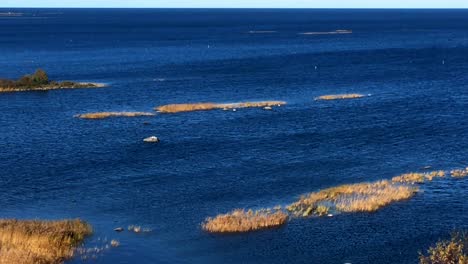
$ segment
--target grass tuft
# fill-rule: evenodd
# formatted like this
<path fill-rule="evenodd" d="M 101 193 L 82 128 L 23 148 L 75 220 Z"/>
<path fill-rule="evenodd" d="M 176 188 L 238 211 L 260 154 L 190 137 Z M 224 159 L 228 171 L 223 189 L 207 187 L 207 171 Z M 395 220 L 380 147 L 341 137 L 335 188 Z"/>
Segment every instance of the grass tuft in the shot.
<path fill-rule="evenodd" d="M 426 255 L 420 254 L 419 259 L 421 264 L 468 264 L 468 237 L 463 233 L 455 233 L 450 240 L 443 241 L 439 241 L 434 247 L 430 247 Z"/>
<path fill-rule="evenodd" d="M 320 96 L 315 98 L 315 100 L 332 100 L 349 99 L 355 99 L 364 97 L 367 95 L 359 94 L 336 94 L 334 95 L 326 95 Z"/>
<path fill-rule="evenodd" d="M 113 117 L 133 117 L 148 116 L 152 116 L 156 115 L 154 113 L 144 112 L 97 112 L 95 113 L 80 114 L 75 116 L 75 117 L 83 119 L 103 119 Z"/>
<path fill-rule="evenodd" d="M 209 103 L 200 103 L 178 104 L 172 104 L 160 106 L 154 109 L 162 113 L 176 113 L 181 112 L 202 111 L 220 109 L 225 109 L 223 110 L 232 109 L 242 108 L 261 107 L 268 107 L 285 105 L 287 102 L 279 101 L 263 101 L 259 102 L 252 102 L 230 103 L 225 104 Z"/>
<path fill-rule="evenodd" d="M 323 216 L 328 214 L 330 208 L 324 205 L 318 205 L 315 211 L 316 214 L 320 216 Z"/>
<path fill-rule="evenodd" d="M 275 211 L 267 210 L 262 210 L 254 211 L 250 210 L 246 211 L 242 209 L 238 209 L 226 214 L 221 214 L 213 218 L 207 218 L 202 225 L 202 229 L 209 232 L 225 233 L 244 232 L 276 227 L 280 226 L 286 223 L 288 219 L 288 215 L 280 210 Z"/>
<path fill-rule="evenodd" d="M 44 263 L 51 264 L 62 263 L 73 256 L 75 247 L 79 245 L 84 239 L 92 233 L 91 226 L 85 222 L 78 219 L 72 220 L 50 221 L 28 220 L 0 219 L 0 264 L 15 263 L 27 264 Z"/>

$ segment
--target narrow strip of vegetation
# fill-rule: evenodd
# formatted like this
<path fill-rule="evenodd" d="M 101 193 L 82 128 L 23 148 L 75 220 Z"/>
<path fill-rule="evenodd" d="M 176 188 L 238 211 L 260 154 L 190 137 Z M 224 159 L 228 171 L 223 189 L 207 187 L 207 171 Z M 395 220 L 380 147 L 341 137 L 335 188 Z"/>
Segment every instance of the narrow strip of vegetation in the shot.
<path fill-rule="evenodd" d="M 220 109 L 224 109 L 225 110 L 241 108 L 262 107 L 269 107 L 285 105 L 287 103 L 283 101 L 262 101 L 260 102 L 251 102 L 229 103 L 222 104 L 216 103 L 208 103 L 210 102 L 202 103 L 175 104 L 165 105 L 157 107 L 154 109 L 162 113 L 176 113 L 180 112 L 201 111 Z"/>
<path fill-rule="evenodd" d="M 450 172 L 452 177 L 456 178 L 460 178 L 467 177 L 468 175 L 468 168 L 464 168 L 466 169 L 459 169 L 453 170 Z"/>
<path fill-rule="evenodd" d="M 88 88 L 93 88 L 104 87 L 104 84 L 94 83 L 86 83 L 67 81 L 58 82 L 49 80 L 47 73 L 43 69 L 38 69 L 34 74 L 30 75 L 26 75 L 17 80 L 0 79 L 0 92 L 11 92 L 34 91 L 41 91 L 59 89 L 65 89 Z"/>
<path fill-rule="evenodd" d="M 74 249 L 88 236 L 92 233 L 92 229 L 90 225 L 83 221 L 78 219 L 72 220 L 50 221 L 28 220 L 0 219 L 0 263 L 16 263 L 31 264 L 42 263 L 53 264 L 62 263 L 66 260 L 72 258 L 74 254 Z"/>
<path fill-rule="evenodd" d="M 468 264 L 468 236 L 464 233 L 456 233 L 452 235 L 450 240 L 439 241 L 434 247 L 430 247 L 425 255 L 420 253 L 419 259 L 421 264 Z"/>
<path fill-rule="evenodd" d="M 302 197 L 296 202 L 288 206 L 287 209 L 296 216 L 308 216 L 310 212 L 314 212 L 324 204 L 332 206 L 337 210 L 343 212 L 373 212 L 383 207 L 392 203 L 409 199 L 416 193 L 418 189 L 414 187 L 393 183 L 387 180 L 377 181 L 379 182 L 367 183 L 348 184 L 330 188 L 311 193 Z"/>
<path fill-rule="evenodd" d="M 280 210 L 259 210 L 255 212 L 251 210 L 247 211 L 239 209 L 226 214 L 222 214 L 212 218 L 207 218 L 201 227 L 206 231 L 211 232 L 224 233 L 245 232 L 268 228 L 278 227 L 286 223 L 289 216 L 284 212 Z"/>
<path fill-rule="evenodd" d="M 342 185 L 321 190 L 301 196 L 299 200 L 287 206 L 284 211 L 280 206 L 270 209 L 263 209 L 256 211 L 239 209 L 227 214 L 221 214 L 213 218 L 207 218 L 201 227 L 206 231 L 211 232 L 245 232 L 282 225 L 288 220 L 290 216 L 298 217 L 321 216 L 333 216 L 330 212 L 354 213 L 365 212 L 374 212 L 393 203 L 407 200 L 411 198 L 419 191 L 419 187 L 413 184 L 417 183 L 421 184 L 435 179 L 445 177 L 446 172 L 442 170 L 428 172 L 422 173 L 415 172 L 403 174 L 392 178 L 391 180 L 382 180 L 374 182 L 370 182 Z M 464 177 L 468 175 L 468 168 L 466 169 L 450 171 L 453 177 Z"/>
<path fill-rule="evenodd" d="M 425 179 L 425 174 L 421 173 L 407 173 L 392 178 L 392 182 L 405 183 L 423 183 Z"/>
<path fill-rule="evenodd" d="M 323 95 L 315 98 L 315 100 L 334 100 L 349 99 L 353 99 L 362 98 L 366 96 L 367 95 L 359 94 L 336 94 L 334 95 Z"/>
<path fill-rule="evenodd" d="M 152 116 L 156 115 L 154 113 L 144 112 L 97 112 L 95 113 L 89 113 L 76 115 L 75 117 L 85 119 L 103 119 L 113 117 L 135 117 L 148 116 Z"/>

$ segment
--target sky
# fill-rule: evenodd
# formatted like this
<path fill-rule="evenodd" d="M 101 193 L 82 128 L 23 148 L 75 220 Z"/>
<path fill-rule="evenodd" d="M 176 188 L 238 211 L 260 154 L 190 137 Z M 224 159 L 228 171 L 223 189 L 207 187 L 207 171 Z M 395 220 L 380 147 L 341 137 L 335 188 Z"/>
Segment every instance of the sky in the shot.
<path fill-rule="evenodd" d="M 0 0 L 0 7 L 113 7 L 158 8 L 468 8 L 468 0 L 372 0 L 374 1 L 366 0 Z"/>

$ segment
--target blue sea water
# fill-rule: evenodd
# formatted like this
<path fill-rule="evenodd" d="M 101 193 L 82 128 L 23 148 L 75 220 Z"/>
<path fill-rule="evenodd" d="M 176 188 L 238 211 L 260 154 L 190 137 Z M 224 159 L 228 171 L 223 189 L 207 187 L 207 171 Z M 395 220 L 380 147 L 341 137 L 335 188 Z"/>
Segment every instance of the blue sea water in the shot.
<path fill-rule="evenodd" d="M 435 169 L 447 170 L 468 166 L 468 10 L 280 10 L 60 9 L 0 9 L 0 12 L 22 12 L 22 17 L 0 17 L 0 78 L 15 78 L 43 67 L 52 79 L 109 83 L 107 88 L 0 94 L 0 217 L 55 219 L 80 217 L 93 225 L 95 233 L 84 246 L 102 245 L 104 239 L 118 239 L 122 245 L 105 251 L 87 263 L 417 263 L 418 253 L 453 231 L 468 229 L 467 180 L 440 181 L 427 186 L 411 200 L 391 205 L 373 214 L 342 214 L 332 218 L 294 219 L 281 228 L 244 234 L 216 235 L 203 232 L 199 225 L 205 218 L 237 208 L 260 208 L 290 203 L 305 193 L 340 184 L 384 179 L 430 165 Z M 289 105 L 269 111 L 258 109 L 240 109 L 236 112 L 214 111 L 185 113 L 138 118 L 115 118 L 103 120 L 84 120 L 73 118 L 76 114 L 99 111 L 151 111 L 157 105 L 202 101 L 231 102 L 284 99 Z M 372 95 L 358 100 L 321 102 L 312 100 L 318 95 L 353 92 Z M 138 225 L 154 230 L 149 233 L 113 232 L 116 226 Z M 305 32 L 326 32 L 351 29 L 353 34 L 300 35 Z M 143 144 L 142 139 L 152 135 L 161 137 L 160 145 Z M 83 263 L 79 257 L 69 263 Z M 250 31 L 276 31 L 255 34 Z"/>

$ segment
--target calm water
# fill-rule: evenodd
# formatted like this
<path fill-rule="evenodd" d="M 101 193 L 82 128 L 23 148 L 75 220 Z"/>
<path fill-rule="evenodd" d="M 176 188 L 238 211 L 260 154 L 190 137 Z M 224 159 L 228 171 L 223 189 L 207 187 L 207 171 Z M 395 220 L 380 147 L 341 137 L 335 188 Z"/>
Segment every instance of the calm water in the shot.
<path fill-rule="evenodd" d="M 334 218 L 293 220 L 282 228 L 238 235 L 213 235 L 202 232 L 199 225 L 205 217 L 239 208 L 256 208 L 290 203 L 304 193 L 339 184 L 376 180 L 419 169 L 424 166 L 447 170 L 468 165 L 468 10 L 366 10 L 133 10 L 61 9 L 5 10 L 25 13 L 20 17 L 0 17 L 0 77 L 15 78 L 41 67 L 48 71 L 52 79 L 101 82 L 110 84 L 110 88 L 0 94 L 0 217 L 59 219 L 79 216 L 94 225 L 95 235 L 86 242 L 88 246 L 99 245 L 99 239 L 118 239 L 122 246 L 107 251 L 92 263 L 416 263 L 418 253 L 453 230 L 468 228 L 467 180 L 434 183 L 410 201 L 392 205 L 374 214 L 340 215 Z M 270 99 L 285 100 L 290 104 L 272 111 L 245 109 L 234 112 L 217 111 L 185 113 L 152 117 L 92 121 L 73 118 L 75 114 L 96 111 L 148 111 L 160 104 L 204 101 L 227 102 Z M 351 92 L 373 95 L 360 100 L 325 102 L 314 102 L 313 97 L 324 94 Z M 153 228 L 149 234 L 115 233 L 113 228 L 132 224 Z M 352 34 L 330 35 L 301 35 L 297 33 L 315 31 L 333 31 L 338 29 L 353 30 Z M 159 145 L 143 144 L 142 139 L 153 134 L 163 139 Z M 267 30 L 276 33 L 252 34 L 247 32 Z"/>

